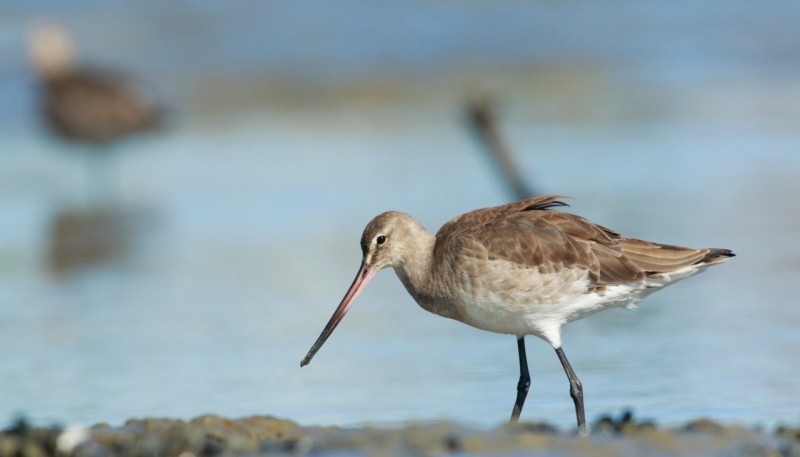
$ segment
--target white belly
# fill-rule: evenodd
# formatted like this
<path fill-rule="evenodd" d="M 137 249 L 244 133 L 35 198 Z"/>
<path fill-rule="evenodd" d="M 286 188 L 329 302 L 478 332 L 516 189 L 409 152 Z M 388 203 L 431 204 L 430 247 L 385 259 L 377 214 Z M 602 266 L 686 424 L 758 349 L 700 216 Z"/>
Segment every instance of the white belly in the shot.
<path fill-rule="evenodd" d="M 459 294 L 459 309 L 463 322 L 475 327 L 492 332 L 517 335 L 534 335 L 545 339 L 555 347 L 560 347 L 560 327 L 564 324 L 608 308 L 631 305 L 649 291 L 644 284 L 616 285 L 610 286 L 603 293 L 589 292 L 587 275 L 578 271 L 547 275 L 532 272 L 528 269 L 525 273 L 526 278 L 517 278 L 516 286 L 497 284 L 479 288 Z M 520 282 L 521 279 L 528 279 L 532 284 L 528 287 L 526 282 Z"/>
<path fill-rule="evenodd" d="M 534 335 L 549 341 L 555 348 L 560 347 L 560 328 L 564 324 L 606 309 L 624 306 L 632 308 L 638 300 L 666 285 L 702 271 L 704 266 L 694 266 L 666 275 L 652 276 L 642 282 L 611 285 L 601 292 L 589 292 L 587 274 L 576 271 L 564 271 L 553 274 L 541 274 L 532 270 L 518 270 L 498 281 L 485 283 L 466 292 L 466 288 L 457 295 L 458 307 L 462 322 L 478 328 L 492 332 L 517 335 Z"/>

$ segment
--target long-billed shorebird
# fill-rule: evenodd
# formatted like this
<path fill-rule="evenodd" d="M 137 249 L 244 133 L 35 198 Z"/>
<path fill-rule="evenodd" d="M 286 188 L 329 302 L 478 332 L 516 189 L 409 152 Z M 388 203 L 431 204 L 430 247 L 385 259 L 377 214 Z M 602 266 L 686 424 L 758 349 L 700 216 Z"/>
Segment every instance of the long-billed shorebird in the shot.
<path fill-rule="evenodd" d="M 560 334 L 562 325 L 606 309 L 632 305 L 638 300 L 660 288 L 700 272 L 733 256 L 729 249 L 706 248 L 696 249 L 656 243 L 627 237 L 575 215 L 550 209 L 566 206 L 557 196 L 541 196 L 505 205 L 473 211 L 450 220 L 434 236 L 408 214 L 393 211 L 382 213 L 367 224 L 361 239 L 363 261 L 355 279 L 319 337 L 300 364 L 307 365 L 345 315 L 358 295 L 380 269 L 392 267 L 407 290 L 421 307 L 435 314 L 454 319 L 483 330 L 516 336 L 520 367 L 520 376 L 510 422 L 518 421 L 530 384 L 524 341 L 524 335 L 534 335 L 547 341 L 555 350 L 569 380 L 571 396 L 575 406 L 579 433 L 587 435 L 582 386 L 564 354 Z"/>

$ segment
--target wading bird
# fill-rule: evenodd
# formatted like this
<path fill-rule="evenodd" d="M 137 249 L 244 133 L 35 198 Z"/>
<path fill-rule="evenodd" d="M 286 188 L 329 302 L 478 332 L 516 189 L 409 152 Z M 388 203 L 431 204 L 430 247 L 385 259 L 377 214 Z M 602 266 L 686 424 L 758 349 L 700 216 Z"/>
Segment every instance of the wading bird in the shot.
<path fill-rule="evenodd" d="M 154 95 L 141 84 L 115 71 L 77 66 L 75 60 L 75 46 L 66 28 L 60 23 L 51 20 L 35 23 L 29 34 L 27 45 L 28 58 L 37 76 L 42 117 L 48 127 L 61 138 L 81 143 L 87 146 L 89 172 L 88 185 L 90 199 L 104 199 L 107 193 L 115 192 L 109 167 L 110 145 L 124 138 L 156 128 L 161 123 L 163 111 Z"/>
<path fill-rule="evenodd" d="M 578 216 L 552 209 L 565 206 L 556 196 L 541 196 L 501 206 L 476 210 L 451 219 L 434 236 L 408 214 L 393 211 L 382 213 L 368 223 L 361 238 L 362 264 L 352 284 L 319 337 L 300 364 L 307 365 L 345 315 L 358 295 L 379 270 L 391 266 L 409 293 L 422 308 L 438 315 L 454 319 L 483 330 L 516 336 L 520 367 L 516 398 L 510 422 L 518 421 L 530 384 L 524 341 L 525 335 L 534 335 L 547 341 L 555 350 L 569 380 L 571 396 L 575 406 L 579 433 L 587 435 L 582 386 L 562 349 L 561 328 L 564 324 L 610 308 L 633 305 L 639 299 L 667 285 L 700 272 L 733 256 L 731 250 L 712 248 L 696 249 L 656 243 L 630 238 Z"/>

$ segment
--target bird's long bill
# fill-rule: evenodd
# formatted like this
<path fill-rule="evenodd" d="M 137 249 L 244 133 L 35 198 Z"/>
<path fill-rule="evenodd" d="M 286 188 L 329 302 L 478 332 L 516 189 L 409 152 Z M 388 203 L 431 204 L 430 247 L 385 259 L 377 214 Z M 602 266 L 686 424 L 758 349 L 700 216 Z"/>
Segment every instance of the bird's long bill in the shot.
<path fill-rule="evenodd" d="M 349 309 L 352 304 L 367 284 L 374 276 L 378 270 L 373 268 L 362 262 L 361 266 L 353 282 L 327 324 L 318 338 L 300 364 L 301 367 L 307 365 L 316 353 L 335 329 Z"/>

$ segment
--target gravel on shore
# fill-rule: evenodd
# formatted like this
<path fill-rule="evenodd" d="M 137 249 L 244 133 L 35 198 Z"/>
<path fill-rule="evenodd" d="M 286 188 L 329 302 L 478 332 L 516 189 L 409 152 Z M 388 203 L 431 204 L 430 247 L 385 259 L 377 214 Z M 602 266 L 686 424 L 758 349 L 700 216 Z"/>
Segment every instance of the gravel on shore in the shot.
<path fill-rule="evenodd" d="M 391 428 L 367 427 L 354 428 L 332 427 L 305 427 L 289 420 L 266 416 L 230 419 L 213 415 L 201 416 L 188 421 L 162 418 L 132 419 L 119 427 L 101 423 L 87 428 L 35 427 L 21 419 L 0 434 L 0 457 L 35 457 L 58 456 L 96 457 L 105 456 L 170 456 L 181 457 L 262 455 L 411 456 L 466 455 L 470 456 L 523 455 L 558 456 L 763 456 L 800 457 L 800 427 L 782 427 L 769 431 L 738 425 L 724 425 L 709 419 L 697 419 L 680 427 L 662 428 L 650 421 L 637 421 L 628 412 L 617 418 L 605 417 L 594 423 L 590 437 L 579 437 L 574 430 L 561 430 L 544 423 L 524 423 L 500 426 L 490 430 L 480 430 L 449 422 L 415 423 Z"/>

